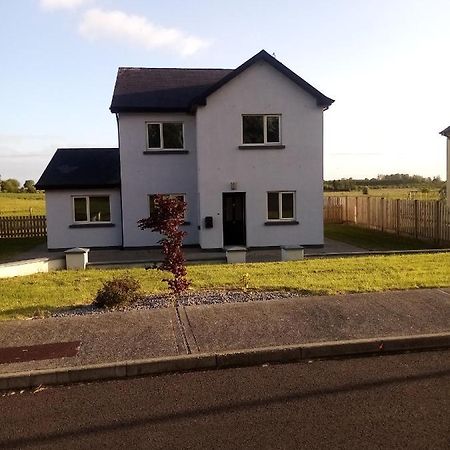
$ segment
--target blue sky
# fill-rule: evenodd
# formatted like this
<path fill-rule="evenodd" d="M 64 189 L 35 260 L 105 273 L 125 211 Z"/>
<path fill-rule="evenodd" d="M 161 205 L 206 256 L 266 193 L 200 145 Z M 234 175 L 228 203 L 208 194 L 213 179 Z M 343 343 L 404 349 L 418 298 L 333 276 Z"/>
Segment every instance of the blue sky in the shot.
<path fill-rule="evenodd" d="M 445 140 L 437 133 L 450 125 L 450 60 L 448 56 L 450 45 L 450 0 L 318 0 L 314 1 L 216 0 L 181 1 L 123 0 L 2 0 L 0 4 L 2 23 L 0 30 L 0 174 L 2 178 L 38 179 L 57 147 L 117 146 L 116 118 L 108 110 L 118 66 L 163 67 L 236 67 L 263 48 L 328 96 L 337 100 L 325 114 L 325 178 L 370 177 L 383 173 L 406 173 L 445 177 Z"/>

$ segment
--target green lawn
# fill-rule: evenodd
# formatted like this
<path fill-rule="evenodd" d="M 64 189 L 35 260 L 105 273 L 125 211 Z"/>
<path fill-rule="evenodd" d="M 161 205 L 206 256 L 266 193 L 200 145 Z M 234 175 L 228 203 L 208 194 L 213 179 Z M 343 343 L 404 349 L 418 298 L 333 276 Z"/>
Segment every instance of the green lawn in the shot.
<path fill-rule="evenodd" d="M 450 252 L 449 253 L 322 259 L 313 259 L 296 262 L 265 263 L 234 265 L 194 265 L 188 267 L 188 274 L 193 282 L 193 289 L 218 288 L 242 288 L 242 276 L 248 274 L 250 288 L 255 289 L 297 290 L 309 295 L 380 291 L 384 290 L 450 286 Z M 108 270 L 62 271 L 0 280 L 0 319 L 31 317 L 36 311 L 50 311 L 63 307 L 90 303 L 103 281 L 127 273 L 139 279 L 145 292 L 150 293 L 166 291 L 165 284 L 160 281 L 163 274 L 156 270 L 132 269 L 128 270 Z"/>
<path fill-rule="evenodd" d="M 33 215 L 45 215 L 45 202 L 44 193 L 29 194 L 27 193 L 0 193 L 0 216 L 8 216 Z"/>
<path fill-rule="evenodd" d="M 46 237 L 35 237 L 33 238 L 13 238 L 9 239 L 5 238 L 0 239 L 0 262 L 10 259 L 16 255 L 20 253 L 31 249 L 37 246 L 46 242 Z"/>
<path fill-rule="evenodd" d="M 380 251 L 389 250 L 409 250 L 430 249 L 439 247 L 436 243 L 422 241 L 407 237 L 400 236 L 375 230 L 366 229 L 355 226 L 344 224 L 327 224 L 324 228 L 325 237 L 357 246 L 369 250 L 376 250 Z"/>

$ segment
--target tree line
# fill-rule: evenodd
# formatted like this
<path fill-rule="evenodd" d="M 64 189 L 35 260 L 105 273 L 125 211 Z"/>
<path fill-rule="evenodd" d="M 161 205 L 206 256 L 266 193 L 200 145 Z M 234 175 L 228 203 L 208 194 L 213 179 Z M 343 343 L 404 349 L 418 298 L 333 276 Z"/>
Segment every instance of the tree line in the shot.
<path fill-rule="evenodd" d="M 375 178 L 356 179 L 350 178 L 344 178 L 336 180 L 330 180 L 324 181 L 324 191 L 345 191 L 362 190 L 370 188 L 374 189 L 387 188 L 405 188 L 428 189 L 441 189 L 444 187 L 444 183 L 439 176 L 433 177 L 424 177 L 419 175 L 399 174 L 391 174 L 389 175 L 379 175 Z"/>
<path fill-rule="evenodd" d="M 11 193 L 20 193 L 18 192 L 27 193 L 37 193 L 34 180 L 26 180 L 21 187 L 20 182 L 16 179 L 10 178 L 2 180 L 0 176 L 0 192 Z"/>

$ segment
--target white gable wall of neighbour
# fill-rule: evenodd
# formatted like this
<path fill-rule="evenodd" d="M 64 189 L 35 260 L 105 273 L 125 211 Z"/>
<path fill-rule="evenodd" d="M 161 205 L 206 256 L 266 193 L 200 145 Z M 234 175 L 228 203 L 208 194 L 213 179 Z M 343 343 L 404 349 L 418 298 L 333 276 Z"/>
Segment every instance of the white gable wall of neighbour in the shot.
<path fill-rule="evenodd" d="M 185 244 L 198 244 L 197 178 L 196 153 L 195 116 L 187 114 L 169 113 L 119 113 L 119 128 L 123 215 L 124 247 L 156 246 L 161 237 L 158 233 L 154 233 L 149 230 L 140 230 L 137 225 L 138 220 L 149 216 L 149 195 L 158 193 L 165 194 L 186 194 L 187 214 L 186 220 L 189 224 L 181 228 L 188 233 L 184 241 Z M 184 122 L 184 146 L 188 153 L 168 153 L 161 149 L 161 153 L 144 154 L 147 150 L 147 133 L 146 126 L 147 122 Z"/>
<path fill-rule="evenodd" d="M 76 247 L 112 247 L 121 246 L 122 242 L 120 191 L 117 187 L 116 189 L 93 189 L 71 190 L 46 190 L 45 196 L 46 200 L 47 232 L 47 244 L 49 249 L 58 249 Z M 111 221 L 109 226 L 106 226 L 93 223 L 88 226 L 82 226 L 74 223 L 73 196 L 109 196 L 110 200 L 110 207 Z"/>
<path fill-rule="evenodd" d="M 447 203 L 449 207 L 450 205 L 450 137 L 447 137 Z"/>
<path fill-rule="evenodd" d="M 288 245 L 323 245 L 323 233 L 322 187 L 323 179 L 323 109 L 317 106 L 315 99 L 267 63 L 257 62 L 207 98 L 207 105 L 197 109 L 197 142 L 199 209 L 201 223 L 200 244 L 202 248 L 218 248 L 223 246 L 222 215 L 222 192 L 231 192 L 230 182 L 236 182 L 236 192 L 246 192 L 246 245 L 250 247 Z M 242 114 L 281 114 L 281 139 L 285 149 L 238 149 L 242 142 Z M 267 214 L 267 191 L 296 191 L 296 217 L 298 224 L 266 226 Z M 207 216 L 213 216 L 213 228 L 205 229 L 203 220 Z"/>

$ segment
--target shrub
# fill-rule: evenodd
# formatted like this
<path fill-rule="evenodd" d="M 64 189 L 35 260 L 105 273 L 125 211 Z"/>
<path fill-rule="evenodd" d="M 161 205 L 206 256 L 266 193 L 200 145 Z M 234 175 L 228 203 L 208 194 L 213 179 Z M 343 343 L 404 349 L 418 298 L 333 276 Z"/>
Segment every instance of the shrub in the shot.
<path fill-rule="evenodd" d="M 166 196 L 159 194 L 155 196 L 155 207 L 150 217 L 145 219 L 141 219 L 138 223 L 139 228 L 143 230 L 148 228 L 154 232 L 158 232 L 164 236 L 160 241 L 165 259 L 161 266 L 158 269 L 172 273 L 173 278 L 169 279 L 163 279 L 168 285 L 173 294 L 177 296 L 189 287 L 190 281 L 186 278 L 187 272 L 185 264 L 185 260 L 182 249 L 182 242 L 186 232 L 179 229 L 183 223 L 186 206 L 185 202 L 174 197 Z"/>
<path fill-rule="evenodd" d="M 366 186 L 364 186 L 362 190 L 363 195 L 368 195 L 369 192 L 369 188 Z"/>
<path fill-rule="evenodd" d="M 98 291 L 94 300 L 93 304 L 98 307 L 103 308 L 113 308 L 117 306 L 122 306 L 130 304 L 138 300 L 141 296 L 139 292 L 141 287 L 139 281 L 129 276 L 124 276 L 104 282 L 103 286 Z"/>

